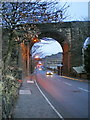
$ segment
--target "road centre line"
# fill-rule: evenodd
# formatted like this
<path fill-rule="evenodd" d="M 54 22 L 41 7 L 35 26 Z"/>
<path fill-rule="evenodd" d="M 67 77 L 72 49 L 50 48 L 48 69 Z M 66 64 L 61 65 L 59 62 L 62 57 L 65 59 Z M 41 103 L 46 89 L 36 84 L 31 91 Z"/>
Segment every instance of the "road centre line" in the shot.
<path fill-rule="evenodd" d="M 79 87 L 77 88 L 86 92 L 90 92 L 90 91 L 87 90 Z"/>
<path fill-rule="evenodd" d="M 72 86 L 72 85 L 66 82 L 62 82 L 65 83 L 67 85 Z"/>
<path fill-rule="evenodd" d="M 62 116 L 55 108 L 48 99 L 45 95 L 41 90 L 36 81 L 35 79 L 35 83 L 37 87 L 43 96 L 51 107 L 56 113 L 59 117 L 60 118 L 63 120 L 65 119 L 62 117 Z"/>

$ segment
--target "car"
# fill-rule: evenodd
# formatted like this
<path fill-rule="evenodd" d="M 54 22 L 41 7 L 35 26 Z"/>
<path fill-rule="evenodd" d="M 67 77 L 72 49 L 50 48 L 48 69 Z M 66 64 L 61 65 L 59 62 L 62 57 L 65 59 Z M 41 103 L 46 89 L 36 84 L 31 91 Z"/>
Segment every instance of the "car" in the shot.
<path fill-rule="evenodd" d="M 52 71 L 48 71 L 47 70 L 46 75 L 53 75 L 53 72 Z"/>
<path fill-rule="evenodd" d="M 39 68 L 39 70 L 42 70 L 42 68 Z"/>

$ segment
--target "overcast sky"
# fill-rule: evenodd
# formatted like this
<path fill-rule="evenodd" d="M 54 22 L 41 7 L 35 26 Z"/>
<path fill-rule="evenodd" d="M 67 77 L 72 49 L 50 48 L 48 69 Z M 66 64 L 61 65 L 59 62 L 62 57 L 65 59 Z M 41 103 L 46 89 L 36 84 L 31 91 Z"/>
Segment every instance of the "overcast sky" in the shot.
<path fill-rule="evenodd" d="M 83 18 L 87 19 L 88 17 L 88 13 L 89 15 L 88 10 L 88 2 L 68 2 L 68 3 L 70 6 L 68 10 L 68 14 L 70 15 L 70 18 L 67 19 L 71 21 L 78 20 L 83 20 Z"/>
<path fill-rule="evenodd" d="M 70 6 L 68 10 L 68 14 L 71 16 L 68 18 L 68 21 L 83 20 L 83 18 L 88 18 L 88 13 L 89 15 L 88 10 L 88 4 L 90 1 L 90 0 L 41 0 L 44 1 L 57 1 L 62 3 L 63 5 L 66 1 L 68 5 L 69 3 Z"/>
<path fill-rule="evenodd" d="M 33 53 L 33 57 L 34 56 L 38 55 L 40 58 L 44 58 L 45 56 L 49 56 L 53 54 L 56 54 L 60 52 L 62 53 L 63 51 L 61 46 L 58 42 L 51 38 L 45 38 L 41 39 L 41 42 L 39 43 L 35 43 L 33 47 L 32 48 L 32 53 L 33 51 L 35 46 L 40 46 L 35 50 L 37 51 Z"/>

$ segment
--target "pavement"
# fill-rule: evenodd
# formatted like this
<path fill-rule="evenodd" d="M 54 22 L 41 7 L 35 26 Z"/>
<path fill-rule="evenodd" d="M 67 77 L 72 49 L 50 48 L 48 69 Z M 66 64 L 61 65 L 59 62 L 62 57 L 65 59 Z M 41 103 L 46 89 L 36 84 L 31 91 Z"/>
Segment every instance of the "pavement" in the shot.
<path fill-rule="evenodd" d="M 24 119 L 29 118 L 59 118 L 59 116 L 57 114 L 48 103 L 40 92 L 38 88 L 35 83 L 35 77 L 32 78 L 32 80 L 31 82 L 30 80 L 31 78 L 30 77 L 26 77 L 28 78 L 25 78 L 21 87 L 19 91 L 19 96 L 15 104 L 15 106 L 13 112 L 13 116 L 14 120 L 16 118 L 22 119 L 26 118 Z"/>

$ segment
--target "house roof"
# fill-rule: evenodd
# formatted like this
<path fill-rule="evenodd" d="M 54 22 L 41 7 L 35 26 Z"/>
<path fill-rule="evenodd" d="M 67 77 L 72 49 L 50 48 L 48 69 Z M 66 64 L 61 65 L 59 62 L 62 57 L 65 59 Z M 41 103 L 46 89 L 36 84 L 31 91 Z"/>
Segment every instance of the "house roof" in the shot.
<path fill-rule="evenodd" d="M 75 71 L 76 72 L 79 74 L 80 73 L 86 73 L 86 72 L 83 66 L 79 66 L 77 67 L 73 67 L 73 68 Z"/>

